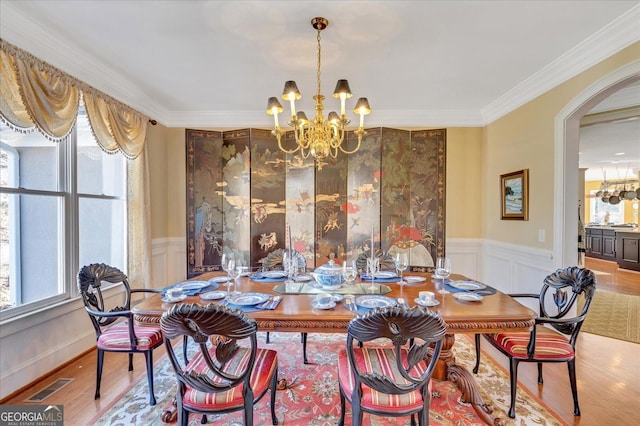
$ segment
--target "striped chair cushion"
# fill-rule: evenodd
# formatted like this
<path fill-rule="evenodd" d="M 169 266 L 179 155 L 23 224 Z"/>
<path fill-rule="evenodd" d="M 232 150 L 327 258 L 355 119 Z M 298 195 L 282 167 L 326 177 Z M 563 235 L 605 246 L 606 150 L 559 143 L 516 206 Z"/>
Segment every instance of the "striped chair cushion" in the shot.
<path fill-rule="evenodd" d="M 242 407 L 244 403 L 242 394 L 244 385 L 242 384 L 228 390 L 217 393 L 209 393 L 195 390 L 187 386 L 183 400 L 183 404 L 187 407 L 205 411 L 210 410 L 223 410 Z M 257 349 L 255 362 L 250 379 L 251 387 L 256 397 L 264 393 L 268 388 L 271 380 L 277 369 L 277 351 L 265 349 Z M 240 347 L 238 352 L 226 366 L 225 371 L 231 374 L 238 374 L 245 370 L 250 356 L 250 349 Z M 186 371 L 194 371 L 198 373 L 206 373 L 209 369 L 200 351 L 187 365 Z M 223 379 L 209 372 L 212 381 L 220 383 Z M 215 359 L 213 347 L 210 352 L 212 359 Z"/>
<path fill-rule="evenodd" d="M 575 357 L 575 352 L 567 337 L 544 326 L 537 326 L 535 353 L 535 359 L 570 359 Z M 519 359 L 528 359 L 527 354 L 527 348 L 530 338 L 530 332 L 506 332 L 489 335 L 488 336 L 512 357 Z"/>
<path fill-rule="evenodd" d="M 125 321 L 112 326 L 104 331 L 99 337 L 97 343 L 98 348 L 105 350 L 131 350 L 128 325 Z M 134 325 L 134 329 L 137 339 L 137 350 L 147 350 L 156 346 L 162 341 L 162 333 L 160 327 L 140 326 Z"/>
<path fill-rule="evenodd" d="M 362 384 L 362 392 L 361 407 L 370 410 L 403 413 L 419 410 L 424 406 L 420 391 L 413 391 L 407 394 L 393 395 L 376 391 Z M 363 348 L 353 348 L 358 368 L 362 374 L 377 372 L 392 378 L 398 384 L 408 384 L 409 382 L 402 377 L 396 366 L 396 357 L 393 348 L 365 347 Z M 343 348 L 338 355 L 338 369 L 340 386 L 347 399 L 351 401 L 351 396 L 355 386 L 354 375 L 346 352 Z M 417 377 L 425 371 L 426 363 L 419 363 L 411 372 L 412 376 Z M 406 366 L 406 351 L 402 352 L 403 362 Z M 431 392 L 431 384 L 429 380 L 428 392 Z"/>

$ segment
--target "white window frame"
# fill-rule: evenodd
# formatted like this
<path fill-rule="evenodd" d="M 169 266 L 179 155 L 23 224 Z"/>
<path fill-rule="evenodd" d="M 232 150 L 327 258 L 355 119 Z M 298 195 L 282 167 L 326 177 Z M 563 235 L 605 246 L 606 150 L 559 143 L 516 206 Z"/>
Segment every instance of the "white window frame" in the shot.
<path fill-rule="evenodd" d="M 8 194 L 61 197 L 58 226 L 60 235 L 58 252 L 60 268 L 57 279 L 59 294 L 26 304 L 22 304 L 0 311 L 0 325 L 11 322 L 15 319 L 53 309 L 63 303 L 79 299 L 79 292 L 77 288 L 77 273 L 79 269 L 79 198 L 106 199 L 122 199 L 127 203 L 127 195 L 117 196 L 77 193 L 77 126 L 75 126 L 69 136 L 60 142 L 50 142 L 59 144 L 58 149 L 58 191 L 25 189 L 18 187 L 0 187 L 0 192 Z M 18 248 L 20 243 L 19 239 L 15 239 L 16 248 L 12 247 L 12 256 L 11 267 L 19 272 L 21 268 L 17 261 L 20 256 Z M 127 264 L 128 250 L 125 246 L 124 259 Z M 17 228 L 11 226 L 11 231 L 19 233 Z M 127 224 L 125 223 L 125 233 L 129 232 Z M 17 280 L 16 287 L 21 286 L 21 281 Z M 128 240 L 125 234 L 124 242 Z"/>

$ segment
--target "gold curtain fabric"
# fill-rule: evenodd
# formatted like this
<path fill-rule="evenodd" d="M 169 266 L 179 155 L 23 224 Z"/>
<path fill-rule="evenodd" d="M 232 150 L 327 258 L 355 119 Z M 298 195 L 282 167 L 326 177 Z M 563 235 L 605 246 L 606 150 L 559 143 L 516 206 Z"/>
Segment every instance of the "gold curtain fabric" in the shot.
<path fill-rule="evenodd" d="M 83 96 L 86 110 L 93 133 L 99 146 L 108 153 L 122 152 L 128 159 L 128 235 L 129 263 L 128 274 L 139 287 L 149 287 L 151 283 L 150 249 L 148 168 L 146 157 L 143 152 L 149 118 L 22 50 L 0 39 L 0 118 L 16 131 L 24 132 L 39 131 L 52 141 L 61 142 L 73 129 L 78 113 L 80 97 Z"/>
<path fill-rule="evenodd" d="M 98 143 L 106 152 L 113 153 L 120 151 L 129 159 L 136 158 L 141 152 L 145 140 L 148 117 L 118 102 L 106 95 L 50 65 L 0 39 L 0 115 L 14 130 L 29 132 L 37 128 L 46 137 L 57 142 L 65 138 L 73 128 L 77 116 L 81 94 L 83 95 L 86 110 L 93 133 Z"/>

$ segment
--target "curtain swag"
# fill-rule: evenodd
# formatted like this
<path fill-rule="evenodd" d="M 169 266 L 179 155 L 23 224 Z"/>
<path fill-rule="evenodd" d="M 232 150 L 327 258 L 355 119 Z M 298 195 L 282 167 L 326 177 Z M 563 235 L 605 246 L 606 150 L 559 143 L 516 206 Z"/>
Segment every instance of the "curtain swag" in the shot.
<path fill-rule="evenodd" d="M 99 146 L 107 153 L 122 152 L 126 158 L 135 159 L 142 152 L 146 136 L 148 118 L 140 113 L 24 51 L 0 39 L 0 118 L 14 130 L 25 133 L 37 130 L 50 140 L 58 142 L 66 138 L 74 126 L 82 96 L 93 134 Z"/>

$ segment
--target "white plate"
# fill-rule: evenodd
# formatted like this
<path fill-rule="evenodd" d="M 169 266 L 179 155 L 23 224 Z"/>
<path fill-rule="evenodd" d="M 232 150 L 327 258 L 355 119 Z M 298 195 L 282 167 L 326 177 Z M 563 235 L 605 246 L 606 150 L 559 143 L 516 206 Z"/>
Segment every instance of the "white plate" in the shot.
<path fill-rule="evenodd" d="M 439 301 L 434 299 L 433 301 L 429 302 L 424 302 L 418 298 L 414 299 L 414 301 L 417 304 L 424 307 L 430 307 L 439 305 L 440 302 Z"/>
<path fill-rule="evenodd" d="M 457 299 L 462 301 L 475 302 L 483 300 L 483 296 L 475 293 L 466 292 L 462 292 L 460 293 L 453 293 L 453 296 Z"/>
<path fill-rule="evenodd" d="M 344 296 L 340 294 L 334 294 L 330 295 L 333 297 L 334 302 L 339 302 L 343 300 L 344 298 Z"/>
<path fill-rule="evenodd" d="M 193 290 L 198 290 L 206 287 L 210 285 L 209 281 L 186 281 L 179 284 L 179 285 L 182 289 L 186 291 Z"/>
<path fill-rule="evenodd" d="M 229 303 L 241 306 L 247 306 L 256 305 L 265 302 L 270 297 L 268 294 L 260 293 L 241 293 L 232 295 L 228 298 Z"/>
<path fill-rule="evenodd" d="M 217 283 L 221 283 L 231 281 L 231 278 L 228 276 L 218 276 L 210 279 L 209 281 Z"/>
<path fill-rule="evenodd" d="M 449 285 L 453 286 L 452 287 L 464 290 L 478 290 L 485 289 L 487 285 L 473 281 L 450 281 Z"/>
<path fill-rule="evenodd" d="M 380 307 L 395 306 L 397 303 L 396 299 L 390 297 L 378 295 L 365 295 L 363 296 L 359 296 L 355 298 L 356 305 L 366 308 L 370 309 Z"/>
<path fill-rule="evenodd" d="M 307 274 L 302 274 L 304 275 L 299 275 L 294 278 L 295 281 L 298 282 L 307 282 L 312 280 L 313 278 L 312 276 Z"/>
<path fill-rule="evenodd" d="M 398 277 L 396 273 L 392 272 L 384 271 L 380 271 L 374 274 L 375 279 L 376 278 L 381 279 L 396 278 Z"/>
<path fill-rule="evenodd" d="M 285 275 L 284 271 L 277 271 L 273 270 L 275 271 L 267 271 L 262 273 L 262 277 L 265 278 L 281 278 L 286 277 L 286 273 Z"/>
<path fill-rule="evenodd" d="M 315 309 L 324 309 L 322 310 L 332 309 L 336 306 L 336 302 L 334 301 L 330 302 L 332 303 L 320 305 L 315 301 L 312 302 L 312 307 Z"/>
<path fill-rule="evenodd" d="M 200 295 L 200 298 L 204 300 L 217 300 L 226 297 L 227 293 L 227 291 L 212 291 L 210 292 L 204 293 Z"/>
<path fill-rule="evenodd" d="M 404 280 L 409 283 L 417 283 L 426 281 L 426 278 L 421 276 L 403 276 Z"/>
<path fill-rule="evenodd" d="M 176 303 L 182 301 L 186 299 L 187 295 L 182 295 L 177 297 L 171 298 L 163 297 L 161 300 L 166 303 Z"/>

